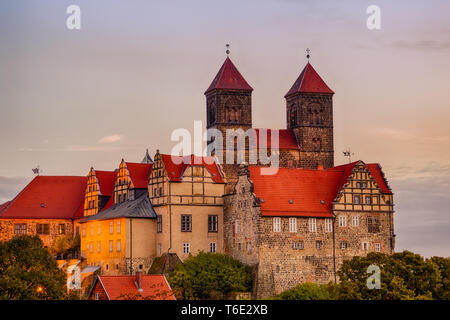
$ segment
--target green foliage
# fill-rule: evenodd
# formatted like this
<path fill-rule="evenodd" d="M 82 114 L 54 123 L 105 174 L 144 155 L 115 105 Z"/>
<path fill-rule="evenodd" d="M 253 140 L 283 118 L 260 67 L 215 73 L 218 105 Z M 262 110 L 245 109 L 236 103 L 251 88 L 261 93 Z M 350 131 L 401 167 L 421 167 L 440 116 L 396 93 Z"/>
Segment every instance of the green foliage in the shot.
<path fill-rule="evenodd" d="M 336 284 L 319 285 L 312 283 L 301 284 L 274 297 L 272 299 L 291 300 L 316 300 L 320 299 L 335 300 L 413 300 L 450 299 L 450 293 L 450 258 L 435 257 L 427 259 L 408 251 L 404 251 L 390 255 L 373 252 L 364 257 L 354 257 L 350 260 L 345 261 L 338 272 L 340 282 Z M 367 280 L 371 274 L 367 274 L 367 268 L 371 265 L 377 265 L 381 272 L 381 289 L 368 289 Z"/>
<path fill-rule="evenodd" d="M 56 262 L 45 248 L 39 236 L 17 236 L 6 242 L 0 242 L 0 300 L 10 299 L 13 300 L 62 299 L 66 297 L 66 275 L 62 271 L 58 269 Z"/>
<path fill-rule="evenodd" d="M 418 254 L 407 251 L 403 251 L 392 255 L 372 252 L 365 257 L 355 257 L 344 262 L 338 274 L 341 281 L 340 286 L 349 286 L 353 284 L 355 290 L 338 290 L 338 298 L 341 299 L 342 294 L 351 299 L 366 299 L 370 300 L 377 299 L 397 300 L 424 299 L 442 299 L 448 295 L 448 282 L 449 262 L 449 258 L 439 258 L 425 259 Z M 366 271 L 368 266 L 373 264 L 376 265 L 381 269 L 381 289 L 369 289 L 366 282 L 369 275 Z"/>
<path fill-rule="evenodd" d="M 196 256 L 189 256 L 184 263 L 177 265 L 173 272 L 169 275 L 168 280 L 178 299 L 198 299 L 225 298 L 228 293 L 235 291 L 251 291 L 251 276 L 246 270 L 244 265 L 228 256 L 216 253 L 207 253 L 201 252 Z"/>
<path fill-rule="evenodd" d="M 326 285 L 321 285 L 314 283 L 304 283 L 297 285 L 294 289 L 287 290 L 272 298 L 272 299 L 277 300 L 328 300 L 332 299 L 332 295 L 328 289 Z"/>
<path fill-rule="evenodd" d="M 73 257 L 78 256 L 80 249 L 81 241 L 79 235 L 74 236 L 66 235 L 67 236 L 58 237 L 55 239 L 49 249 L 50 253 L 62 259 L 69 257 Z"/>

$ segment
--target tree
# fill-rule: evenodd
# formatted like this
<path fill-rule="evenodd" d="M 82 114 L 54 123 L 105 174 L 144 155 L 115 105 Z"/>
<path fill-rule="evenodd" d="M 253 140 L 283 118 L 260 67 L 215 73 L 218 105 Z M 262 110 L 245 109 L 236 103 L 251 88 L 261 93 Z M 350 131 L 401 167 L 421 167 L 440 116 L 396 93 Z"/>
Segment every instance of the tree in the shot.
<path fill-rule="evenodd" d="M 207 253 L 201 252 L 196 256 L 189 256 L 184 263 L 179 264 L 169 276 L 168 280 L 172 288 L 178 299 L 198 299 L 225 298 L 228 293 L 235 291 L 247 291 L 251 290 L 251 276 L 246 270 L 245 266 L 238 261 L 226 255 L 215 253 Z"/>
<path fill-rule="evenodd" d="M 67 236 L 58 237 L 54 240 L 49 248 L 50 253 L 62 259 L 69 257 L 77 257 L 80 250 L 81 241 L 79 235 L 74 236 L 66 235 Z"/>
<path fill-rule="evenodd" d="M 407 251 L 387 255 L 382 253 L 371 252 L 365 257 L 354 257 L 350 260 L 345 261 L 338 272 L 339 277 L 341 281 L 340 286 L 349 286 L 351 282 L 356 288 L 353 292 L 355 299 L 400 299 L 404 300 L 411 299 L 427 299 L 438 298 L 437 292 L 444 296 L 446 289 L 438 290 L 438 288 L 444 288 L 442 277 L 438 265 L 431 260 L 425 259 L 418 254 Z M 367 268 L 371 265 L 375 265 L 379 267 L 381 272 L 381 289 L 369 289 L 366 282 L 368 277 Z M 339 290 L 339 296 L 344 293 L 348 296 L 344 290 Z M 441 265 L 446 265 L 442 261 Z"/>
<path fill-rule="evenodd" d="M 331 294 L 326 285 L 321 285 L 314 283 L 304 283 L 298 285 L 294 288 L 283 292 L 272 298 L 275 300 L 329 300 L 333 298 Z"/>
<path fill-rule="evenodd" d="M 66 275 L 62 271 L 58 269 L 56 262 L 49 253 L 43 246 L 42 240 L 37 235 L 33 236 L 21 235 L 23 236 L 17 236 L 6 242 L 0 242 L 0 299 L 23 300 L 52 299 L 62 299 L 66 297 Z"/>

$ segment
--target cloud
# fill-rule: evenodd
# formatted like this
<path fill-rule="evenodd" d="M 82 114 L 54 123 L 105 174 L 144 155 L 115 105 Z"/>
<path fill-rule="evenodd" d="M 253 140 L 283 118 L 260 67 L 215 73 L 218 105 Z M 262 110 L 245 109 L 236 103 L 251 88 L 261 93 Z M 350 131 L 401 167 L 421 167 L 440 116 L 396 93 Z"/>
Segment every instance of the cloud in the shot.
<path fill-rule="evenodd" d="M 427 143 L 425 144 L 434 143 L 443 143 L 450 142 L 450 135 L 438 135 L 428 136 L 424 133 L 417 134 L 394 128 L 380 127 L 375 129 L 375 135 L 385 136 L 384 137 L 402 142 Z"/>
<path fill-rule="evenodd" d="M 408 49 L 431 50 L 446 50 L 450 49 L 450 40 L 441 42 L 433 40 L 426 40 L 410 41 L 398 40 L 393 42 L 392 43 L 392 47 L 402 49 Z"/>
<path fill-rule="evenodd" d="M 13 199 L 23 188 L 29 181 L 30 180 L 29 178 L 21 177 L 8 177 L 0 176 L 0 204 Z"/>
<path fill-rule="evenodd" d="M 123 139 L 123 136 L 118 134 L 114 134 L 112 135 L 103 137 L 97 142 L 101 144 L 111 143 L 115 142 L 120 141 Z"/>

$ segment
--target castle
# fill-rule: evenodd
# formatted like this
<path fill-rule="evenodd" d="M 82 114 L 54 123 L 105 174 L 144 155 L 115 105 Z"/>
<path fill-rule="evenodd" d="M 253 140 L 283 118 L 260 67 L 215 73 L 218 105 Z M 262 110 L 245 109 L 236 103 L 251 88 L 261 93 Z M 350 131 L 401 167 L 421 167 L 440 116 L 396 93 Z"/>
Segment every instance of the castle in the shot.
<path fill-rule="evenodd" d="M 47 247 L 60 236 L 79 234 L 81 238 L 81 253 L 89 265 L 103 274 L 129 274 L 154 269 L 158 257 L 163 257 L 163 267 L 172 258 L 182 260 L 200 251 L 225 253 L 252 267 L 254 278 L 254 298 L 266 298 L 306 281 L 321 283 L 338 280 L 336 272 L 344 260 L 376 251 L 390 254 L 394 252 L 393 195 L 379 165 L 359 161 L 334 167 L 333 124 L 333 92 L 308 62 L 286 95 L 286 129 L 253 129 L 252 124 L 252 89 L 228 56 L 205 93 L 207 128 L 221 133 L 226 139 L 209 138 L 208 145 L 211 154 L 207 157 L 166 155 L 157 151 L 152 160 L 148 152 L 140 163 L 121 161 L 117 169 L 109 171 L 91 169 L 86 177 L 37 176 L 12 200 L 0 206 L 0 241 L 19 234 L 39 234 Z M 262 172 L 267 165 L 261 163 L 261 149 L 278 157 L 277 168 L 270 175 Z M 236 161 L 241 150 L 245 161 Z M 276 144 L 271 143 L 272 136 L 279 136 Z M 231 130 L 238 132 L 237 136 L 228 136 Z M 243 137 L 247 138 L 242 145 L 237 141 Z M 260 155 L 252 162 L 252 154 Z M 227 155 L 235 161 L 226 161 Z"/>

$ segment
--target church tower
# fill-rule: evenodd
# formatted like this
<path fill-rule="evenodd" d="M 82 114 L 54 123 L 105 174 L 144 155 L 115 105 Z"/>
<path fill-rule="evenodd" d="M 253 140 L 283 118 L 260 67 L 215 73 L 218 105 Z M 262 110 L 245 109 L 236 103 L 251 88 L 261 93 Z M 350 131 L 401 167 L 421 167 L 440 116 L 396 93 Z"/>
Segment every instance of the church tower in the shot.
<path fill-rule="evenodd" d="M 237 147 L 234 142 L 234 154 L 235 162 L 230 164 L 226 163 L 226 129 L 232 129 L 236 130 L 241 129 L 245 132 L 252 127 L 251 95 L 253 90 L 234 65 L 228 55 L 225 61 L 205 93 L 206 99 L 207 129 L 217 129 L 222 133 L 223 141 L 223 157 L 221 163 L 222 167 L 228 182 L 233 182 L 237 176 L 237 167 L 236 163 Z M 212 154 L 217 154 L 219 146 L 216 146 L 216 150 L 212 150 Z M 212 142 L 208 140 L 208 144 Z"/>
<path fill-rule="evenodd" d="M 285 96 L 286 102 L 286 109 L 287 129 L 293 130 L 300 148 L 300 160 L 299 167 L 303 168 L 314 169 L 321 165 L 325 168 L 329 168 L 334 166 L 333 125 L 333 105 L 332 100 L 334 92 L 329 88 L 308 61 L 300 75 L 291 88 Z"/>

